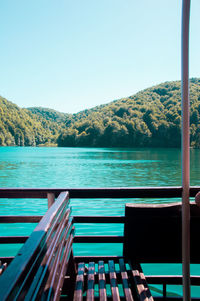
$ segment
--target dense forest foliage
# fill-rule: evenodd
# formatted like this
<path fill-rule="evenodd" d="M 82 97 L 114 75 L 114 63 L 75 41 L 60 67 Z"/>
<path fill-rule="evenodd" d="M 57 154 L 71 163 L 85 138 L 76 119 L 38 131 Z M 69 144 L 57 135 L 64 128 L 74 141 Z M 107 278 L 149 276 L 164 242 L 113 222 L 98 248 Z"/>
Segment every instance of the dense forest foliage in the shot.
<path fill-rule="evenodd" d="M 22 109 L 0 96 L 0 145 L 34 146 L 41 145 L 76 146 L 111 147 L 180 147 L 181 139 L 181 102 L 180 81 L 175 82 L 168 82 L 149 88 L 129 97 L 114 101 L 108 104 L 99 106 L 89 110 L 85 110 L 76 114 L 69 114 L 61 113 L 51 109 L 41 108 L 34 108 Z M 200 148 L 200 79 L 193 78 L 190 82 L 190 86 L 191 114 L 190 118 L 191 128 L 191 146 Z"/>
<path fill-rule="evenodd" d="M 26 109 L 30 111 L 30 112 L 36 115 L 36 117 L 38 116 L 42 117 L 47 120 L 58 123 L 65 123 L 67 117 L 68 119 L 71 115 L 70 114 L 62 113 L 52 109 L 40 107 L 31 107 Z"/>
<path fill-rule="evenodd" d="M 180 147 L 181 141 L 181 100 L 180 81 L 168 82 L 149 88 L 129 97 L 114 101 L 106 105 L 96 107 L 90 110 L 86 110 L 72 116 L 68 116 L 66 123 L 66 128 L 58 138 L 58 146 L 87 146 L 110 147 Z M 191 116 L 191 146 L 200 148 L 200 79 L 191 79 L 190 84 Z"/>
<path fill-rule="evenodd" d="M 39 108 L 36 114 L 27 109 L 23 109 L 1 97 L 0 98 L 0 145 L 5 146 L 28 146 L 45 145 L 49 145 L 57 143 L 57 138 L 61 131 L 65 126 L 63 120 L 58 123 L 55 117 L 55 120 L 46 118 L 39 114 Z M 45 108 L 41 110 L 45 113 Z"/>

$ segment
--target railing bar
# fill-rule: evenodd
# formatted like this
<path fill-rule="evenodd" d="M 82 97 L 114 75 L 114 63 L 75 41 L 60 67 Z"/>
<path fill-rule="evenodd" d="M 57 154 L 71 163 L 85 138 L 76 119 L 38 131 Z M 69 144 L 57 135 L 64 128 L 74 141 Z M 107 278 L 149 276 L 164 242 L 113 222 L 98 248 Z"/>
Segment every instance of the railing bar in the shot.
<path fill-rule="evenodd" d="M 122 236 L 84 236 L 80 235 L 82 236 L 75 236 L 74 239 L 74 243 L 123 243 L 124 241 L 124 237 Z"/>
<path fill-rule="evenodd" d="M 110 188 L 58 188 L 60 189 L 52 188 L 3 188 L 0 189 L 0 198 L 7 198 L 11 197 L 18 198 L 47 198 L 47 193 L 54 193 L 57 197 L 61 191 L 69 191 L 70 197 L 71 198 L 119 198 L 123 197 L 132 198 L 143 196 L 150 197 L 181 197 L 182 189 L 179 185 L 174 187 L 133 187 L 127 188 L 122 187 Z"/>
<path fill-rule="evenodd" d="M 116 223 L 123 224 L 125 221 L 125 216 L 73 216 L 74 220 L 74 223 Z M 0 216 L 0 224 L 3 223 L 35 223 L 39 222 L 42 218 L 44 216 Z M 194 216 L 193 219 L 197 219 L 199 218 L 198 216 Z M 176 216 L 173 217 L 176 218 Z M 153 220 L 153 215 L 152 218 Z"/>
<path fill-rule="evenodd" d="M 0 223 L 35 223 L 39 222 L 42 218 L 44 216 L 0 216 Z"/>
<path fill-rule="evenodd" d="M 22 243 L 26 242 L 26 240 L 30 237 L 28 236 L 1 236 L 0 239 L 0 244 L 7 244 L 18 243 Z"/>
<path fill-rule="evenodd" d="M 123 216 L 73 216 L 74 220 L 74 223 L 124 223 L 125 221 L 125 217 Z"/>
<path fill-rule="evenodd" d="M 127 198 L 173 198 L 182 196 L 182 186 L 167 186 L 165 187 L 127 187 L 105 188 L 0 188 L 0 198 L 47 198 L 47 193 L 54 193 L 56 198 L 62 191 L 69 191 L 70 198 Z M 200 186 L 190 186 L 190 196 L 194 197 L 199 190 L 200 192 Z"/>

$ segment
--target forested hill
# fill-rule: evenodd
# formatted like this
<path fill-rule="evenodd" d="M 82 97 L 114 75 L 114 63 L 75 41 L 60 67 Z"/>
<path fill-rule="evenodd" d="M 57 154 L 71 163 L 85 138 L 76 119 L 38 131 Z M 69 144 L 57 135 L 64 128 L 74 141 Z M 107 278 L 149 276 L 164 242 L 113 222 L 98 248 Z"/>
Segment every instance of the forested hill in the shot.
<path fill-rule="evenodd" d="M 144 90 L 132 96 L 111 102 L 108 104 L 99 106 L 89 110 L 85 110 L 76 114 L 69 114 L 61 113 L 51 109 L 41 108 L 34 108 L 22 109 L 0 96 L 0 145 L 17 145 L 22 146 L 51 145 L 65 146 L 122 147 L 179 147 L 181 140 L 181 102 L 180 81 L 174 82 L 167 82 Z M 191 79 L 190 84 L 191 116 L 191 146 L 200 148 L 200 79 Z"/>
<path fill-rule="evenodd" d="M 31 107 L 26 109 L 31 112 L 31 113 L 37 116 L 43 117 L 45 119 L 54 122 L 61 123 L 65 123 L 67 117 L 68 118 L 72 115 L 70 114 L 62 113 L 52 109 L 40 107 Z"/>
<path fill-rule="evenodd" d="M 56 142 L 58 136 L 63 128 L 65 127 L 63 121 L 58 123 L 58 122 L 45 118 L 40 114 L 32 114 L 30 110 L 20 108 L 16 105 L 9 101 L 4 98 L 0 97 L 0 145 L 11 146 L 17 145 L 18 146 L 33 146 L 45 144 L 48 145 Z"/>
<path fill-rule="evenodd" d="M 88 110 L 83 111 L 67 118 L 66 123 L 66 129 L 61 134 L 58 139 L 58 146 L 76 146 L 121 147 L 144 147 L 148 146 L 155 147 L 180 147 L 181 141 L 181 103 L 180 80 L 173 82 L 167 82 L 147 89 L 127 98 L 125 98 Z M 191 116 L 191 146 L 200 148 L 200 79 L 191 79 L 190 84 Z"/>

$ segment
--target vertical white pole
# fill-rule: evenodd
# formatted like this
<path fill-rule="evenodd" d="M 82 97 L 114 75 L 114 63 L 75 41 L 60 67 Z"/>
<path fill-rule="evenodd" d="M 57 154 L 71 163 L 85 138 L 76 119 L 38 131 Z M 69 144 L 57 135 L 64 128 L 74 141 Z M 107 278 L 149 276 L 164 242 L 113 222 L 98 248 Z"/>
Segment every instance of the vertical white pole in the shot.
<path fill-rule="evenodd" d="M 182 115 L 182 186 L 183 190 L 182 195 L 182 259 L 183 281 L 183 301 L 191 301 L 190 292 L 190 207 L 189 198 L 190 176 L 190 149 L 189 118 L 189 26 L 190 4 L 190 0 L 183 0 L 182 9 L 182 52 L 181 63 L 182 67 L 181 74 L 181 81 Z"/>

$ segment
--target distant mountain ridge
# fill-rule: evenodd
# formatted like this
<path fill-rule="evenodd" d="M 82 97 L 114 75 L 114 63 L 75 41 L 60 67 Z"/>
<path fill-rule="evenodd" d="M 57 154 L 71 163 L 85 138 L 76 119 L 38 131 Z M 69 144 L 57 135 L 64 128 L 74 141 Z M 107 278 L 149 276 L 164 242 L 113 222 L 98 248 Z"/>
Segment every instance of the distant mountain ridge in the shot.
<path fill-rule="evenodd" d="M 73 114 L 62 113 L 52 109 L 47 108 L 37 107 L 22 109 L 0 96 L 0 145 L 37 146 L 43 145 L 105 147 L 180 147 L 181 135 L 181 104 L 180 81 L 174 81 L 172 82 L 166 82 L 141 91 L 132 96 L 113 101 L 107 104 L 102 105 Z M 191 118 L 191 146 L 200 148 L 200 79 L 194 77 L 190 82 Z"/>

